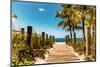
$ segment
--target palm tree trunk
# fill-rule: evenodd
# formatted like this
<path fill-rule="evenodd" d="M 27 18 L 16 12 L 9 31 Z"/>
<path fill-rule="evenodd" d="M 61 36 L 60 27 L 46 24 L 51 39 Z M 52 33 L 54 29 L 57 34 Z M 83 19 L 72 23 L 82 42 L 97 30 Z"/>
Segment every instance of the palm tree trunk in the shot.
<path fill-rule="evenodd" d="M 94 41 L 94 33 L 93 26 L 95 25 L 91 26 L 91 38 L 92 40 L 91 42 L 93 45 Z"/>
<path fill-rule="evenodd" d="M 96 25 L 95 23 L 93 26 L 93 33 L 92 31 L 93 36 L 92 34 L 93 39 L 93 43 L 95 46 L 96 40 L 95 42 L 96 38 L 95 40 L 96 36 L 95 33 L 96 33 L 95 29 Z"/>
<path fill-rule="evenodd" d="M 91 53 L 91 28 L 89 27 L 87 27 L 87 31 L 86 34 L 87 32 L 86 39 L 86 56 L 89 56 Z"/>
<path fill-rule="evenodd" d="M 74 32 L 74 28 L 72 28 L 73 32 L 73 44 L 75 44 L 75 37 Z"/>
<path fill-rule="evenodd" d="M 70 26 L 70 44 L 72 44 L 72 31 Z"/>
<path fill-rule="evenodd" d="M 70 44 L 72 44 L 72 28 L 70 23 L 71 23 L 69 19 L 69 23 L 70 33 Z"/>
<path fill-rule="evenodd" d="M 85 19 L 83 17 L 82 21 L 82 25 L 83 33 L 83 38 L 85 42 L 86 40 L 85 34 L 85 30 L 84 21 Z"/>

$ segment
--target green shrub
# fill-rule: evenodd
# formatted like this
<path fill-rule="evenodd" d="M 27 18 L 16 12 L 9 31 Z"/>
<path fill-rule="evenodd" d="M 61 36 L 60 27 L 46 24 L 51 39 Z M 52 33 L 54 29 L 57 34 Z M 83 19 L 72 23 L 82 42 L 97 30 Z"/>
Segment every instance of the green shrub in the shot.
<path fill-rule="evenodd" d="M 30 48 L 30 45 L 27 44 L 27 37 L 28 36 L 24 35 L 24 39 L 22 39 L 22 36 L 20 32 L 18 33 L 14 32 L 12 35 L 12 66 L 14 66 L 27 65 L 34 64 L 36 62 L 35 57 L 39 57 L 40 58 L 45 59 L 45 54 L 49 51 L 46 49 L 50 49 L 52 46 L 52 41 L 50 39 L 46 39 L 45 41 L 42 40 L 41 35 L 37 34 L 38 33 L 33 33 L 32 36 L 32 43 Z"/>

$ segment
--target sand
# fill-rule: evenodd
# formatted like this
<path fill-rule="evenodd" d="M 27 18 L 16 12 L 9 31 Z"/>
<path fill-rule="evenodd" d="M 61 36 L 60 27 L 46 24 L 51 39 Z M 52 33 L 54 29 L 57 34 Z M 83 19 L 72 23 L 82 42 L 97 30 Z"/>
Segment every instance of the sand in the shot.
<path fill-rule="evenodd" d="M 39 64 L 52 63 L 60 63 L 69 62 L 73 62 L 84 61 L 82 60 L 81 60 L 79 55 L 75 52 L 74 52 L 72 47 L 69 46 L 64 43 L 55 43 L 53 46 L 53 48 L 49 49 L 49 54 L 44 55 L 46 56 L 45 60 L 38 58 L 36 58 L 36 63 L 34 64 Z"/>

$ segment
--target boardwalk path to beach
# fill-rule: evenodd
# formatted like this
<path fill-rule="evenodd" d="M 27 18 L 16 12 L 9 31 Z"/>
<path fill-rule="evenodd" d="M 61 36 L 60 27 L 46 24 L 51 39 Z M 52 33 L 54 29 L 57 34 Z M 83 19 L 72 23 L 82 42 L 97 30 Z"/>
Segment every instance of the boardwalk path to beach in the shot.
<path fill-rule="evenodd" d="M 47 58 L 46 59 L 46 63 L 57 63 L 66 62 L 70 62 L 75 61 L 80 59 L 76 56 L 75 55 L 72 48 L 68 46 L 65 44 L 54 44 L 52 49 L 49 50 L 50 52 Z"/>
<path fill-rule="evenodd" d="M 42 62 L 43 61 L 39 60 L 38 61 L 36 64 L 50 63 L 56 63 L 69 62 L 73 62 L 80 61 L 79 57 L 74 54 L 76 53 L 74 53 L 72 48 L 65 44 L 57 44 L 57 43 L 52 46 L 54 47 L 50 49 L 49 52 L 48 56 L 44 59 L 46 60 Z"/>

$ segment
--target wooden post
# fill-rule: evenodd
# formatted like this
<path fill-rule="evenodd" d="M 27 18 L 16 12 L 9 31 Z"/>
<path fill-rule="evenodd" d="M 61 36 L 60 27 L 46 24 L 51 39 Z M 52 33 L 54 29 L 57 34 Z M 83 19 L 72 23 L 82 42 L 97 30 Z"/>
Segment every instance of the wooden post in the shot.
<path fill-rule="evenodd" d="M 51 42 L 52 43 L 53 43 L 51 34 L 49 37 L 49 38 Z"/>
<path fill-rule="evenodd" d="M 50 47 L 52 48 L 53 47 L 53 43 L 52 36 L 50 34 L 49 39 L 51 43 Z"/>
<path fill-rule="evenodd" d="M 24 35 L 25 37 L 24 32 L 25 34 L 24 28 L 21 28 L 21 37 L 23 41 L 24 39 Z"/>
<path fill-rule="evenodd" d="M 69 35 L 66 35 L 65 38 L 65 42 L 67 45 L 69 41 L 70 43 L 69 39 Z"/>
<path fill-rule="evenodd" d="M 52 39 L 51 34 L 49 38 L 50 38 L 50 41 Z"/>
<path fill-rule="evenodd" d="M 27 43 L 31 48 L 32 46 L 32 26 L 28 26 L 27 29 Z"/>
<path fill-rule="evenodd" d="M 45 41 L 45 32 L 42 32 L 42 40 L 44 44 Z"/>
<path fill-rule="evenodd" d="M 46 34 L 46 40 L 48 40 L 48 34 Z"/>
<path fill-rule="evenodd" d="M 53 35 L 52 37 L 52 41 L 54 44 L 55 40 L 55 37 Z"/>

